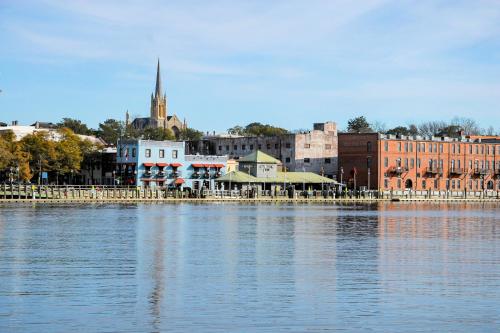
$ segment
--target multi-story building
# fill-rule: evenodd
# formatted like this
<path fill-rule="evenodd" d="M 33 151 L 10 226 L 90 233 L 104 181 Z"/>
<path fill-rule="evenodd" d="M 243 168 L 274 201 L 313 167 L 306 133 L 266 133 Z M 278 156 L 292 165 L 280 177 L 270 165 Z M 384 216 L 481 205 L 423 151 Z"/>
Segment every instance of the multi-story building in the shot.
<path fill-rule="evenodd" d="M 254 136 L 250 137 L 242 136 L 232 136 L 228 135 L 222 136 L 207 136 L 201 141 L 187 142 L 187 152 L 192 153 L 200 153 L 220 155 L 227 155 L 231 158 L 237 159 L 247 155 L 258 150 L 270 155 L 282 162 L 287 171 L 302 171 L 311 172 L 335 179 L 337 172 L 337 160 L 338 156 L 337 151 L 337 130 L 336 123 L 331 122 L 313 124 L 313 130 L 302 133 L 296 133 L 277 136 Z"/>
<path fill-rule="evenodd" d="M 500 137 L 462 136 L 458 138 L 440 137 L 398 136 L 375 133 L 360 134 L 346 133 L 339 133 L 339 170 L 344 183 L 357 188 L 364 187 L 377 190 L 402 190 L 406 189 L 423 190 L 476 191 L 500 189 Z"/>
<path fill-rule="evenodd" d="M 216 188 L 214 180 L 225 173 L 227 156 L 185 155 L 185 142 L 165 141 L 139 140 L 124 140 L 119 142 L 118 146 L 117 159 L 118 170 L 116 175 L 123 185 L 174 187 L 182 188 L 187 187 L 197 190 L 203 187 L 210 189 Z"/>

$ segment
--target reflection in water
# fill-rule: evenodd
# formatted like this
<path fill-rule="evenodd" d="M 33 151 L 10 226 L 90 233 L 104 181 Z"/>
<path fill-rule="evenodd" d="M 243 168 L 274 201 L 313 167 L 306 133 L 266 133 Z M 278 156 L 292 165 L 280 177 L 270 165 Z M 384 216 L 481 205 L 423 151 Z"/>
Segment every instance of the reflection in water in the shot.
<path fill-rule="evenodd" d="M 78 331 L 163 332 L 210 332 L 233 331 L 253 332 L 326 331 L 337 330 L 357 332 L 417 331 L 422 332 L 448 331 L 461 332 L 495 331 L 499 327 L 500 277 L 500 240 L 498 208 L 495 204 L 465 205 L 382 203 L 373 205 L 243 205 L 229 204 L 197 205 L 193 204 L 68 207 L 24 207 L 6 206 L 0 212 L 0 332 Z"/>

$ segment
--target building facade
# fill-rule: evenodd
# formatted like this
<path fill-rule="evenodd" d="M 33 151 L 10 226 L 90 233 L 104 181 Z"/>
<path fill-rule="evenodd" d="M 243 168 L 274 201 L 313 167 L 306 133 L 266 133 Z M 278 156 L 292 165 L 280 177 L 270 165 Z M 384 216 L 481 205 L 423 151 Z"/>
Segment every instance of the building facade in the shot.
<path fill-rule="evenodd" d="M 156 128 L 166 128 L 171 130 L 177 138 L 181 130 L 185 129 L 187 126 L 186 121 L 182 122 L 175 114 L 168 116 L 168 109 L 167 96 L 162 90 L 162 84 L 160 72 L 160 64 L 158 59 L 155 92 L 151 94 L 150 117 L 140 118 L 135 118 L 131 124 L 135 129 Z M 128 123 L 128 111 L 126 118 Z"/>
<path fill-rule="evenodd" d="M 375 133 L 360 134 L 346 133 L 339 133 L 339 173 L 343 179 L 351 188 L 368 188 L 374 190 L 403 190 L 408 189 L 417 190 L 455 191 L 459 192 L 468 191 L 495 190 L 500 189 L 500 137 L 483 137 L 479 136 L 454 138 L 442 137 L 398 136 Z"/>
<path fill-rule="evenodd" d="M 215 188 L 215 179 L 221 176 L 225 173 L 227 160 L 227 156 L 185 155 L 184 142 L 141 140 L 125 140 L 119 142 L 117 156 L 117 176 L 123 185 L 147 186 L 186 188 L 198 190 L 204 187 L 211 190 Z"/>
<path fill-rule="evenodd" d="M 335 179 L 337 175 L 338 165 L 337 166 L 338 153 L 337 149 L 338 141 L 336 123 L 332 122 L 314 123 L 313 130 L 303 133 L 288 134 L 279 136 L 260 137 L 226 136 L 206 136 L 202 141 L 188 142 L 186 150 L 190 153 L 206 153 L 218 155 L 227 155 L 231 158 L 238 159 L 258 150 L 270 155 L 282 162 L 287 171 L 302 171 L 311 172 L 331 178 Z"/>

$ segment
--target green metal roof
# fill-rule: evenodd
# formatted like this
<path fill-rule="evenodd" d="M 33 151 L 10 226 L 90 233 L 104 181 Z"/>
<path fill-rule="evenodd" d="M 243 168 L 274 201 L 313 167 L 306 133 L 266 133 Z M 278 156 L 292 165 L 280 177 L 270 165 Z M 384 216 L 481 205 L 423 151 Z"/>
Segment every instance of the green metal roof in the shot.
<path fill-rule="evenodd" d="M 249 183 L 258 182 L 258 178 L 255 177 L 246 173 L 239 171 L 232 171 L 216 179 L 216 181 L 223 182 L 245 183 Z"/>
<path fill-rule="evenodd" d="M 238 160 L 240 162 L 249 162 L 258 163 L 277 164 L 281 162 L 277 159 L 259 150 L 255 151 L 250 154 L 243 157 Z"/>
<path fill-rule="evenodd" d="M 276 177 L 262 178 L 264 177 L 255 177 L 243 172 L 239 171 L 234 171 L 216 179 L 216 181 L 221 182 L 248 183 L 304 183 L 310 184 L 333 183 L 337 183 L 335 180 L 325 177 L 319 175 L 311 172 L 277 172 Z"/>

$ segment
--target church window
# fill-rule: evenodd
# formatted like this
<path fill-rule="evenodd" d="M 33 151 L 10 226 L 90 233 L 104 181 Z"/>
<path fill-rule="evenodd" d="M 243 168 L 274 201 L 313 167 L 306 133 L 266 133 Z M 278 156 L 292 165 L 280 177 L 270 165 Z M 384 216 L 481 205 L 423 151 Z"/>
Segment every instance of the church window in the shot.
<path fill-rule="evenodd" d="M 149 158 L 150 156 L 151 158 L 151 149 L 145 149 L 145 157 Z"/>
<path fill-rule="evenodd" d="M 160 149 L 159 152 L 159 158 L 164 158 L 165 153 L 164 149 Z"/>
<path fill-rule="evenodd" d="M 172 158 L 177 159 L 178 157 L 178 150 L 173 150 L 172 153 Z"/>

